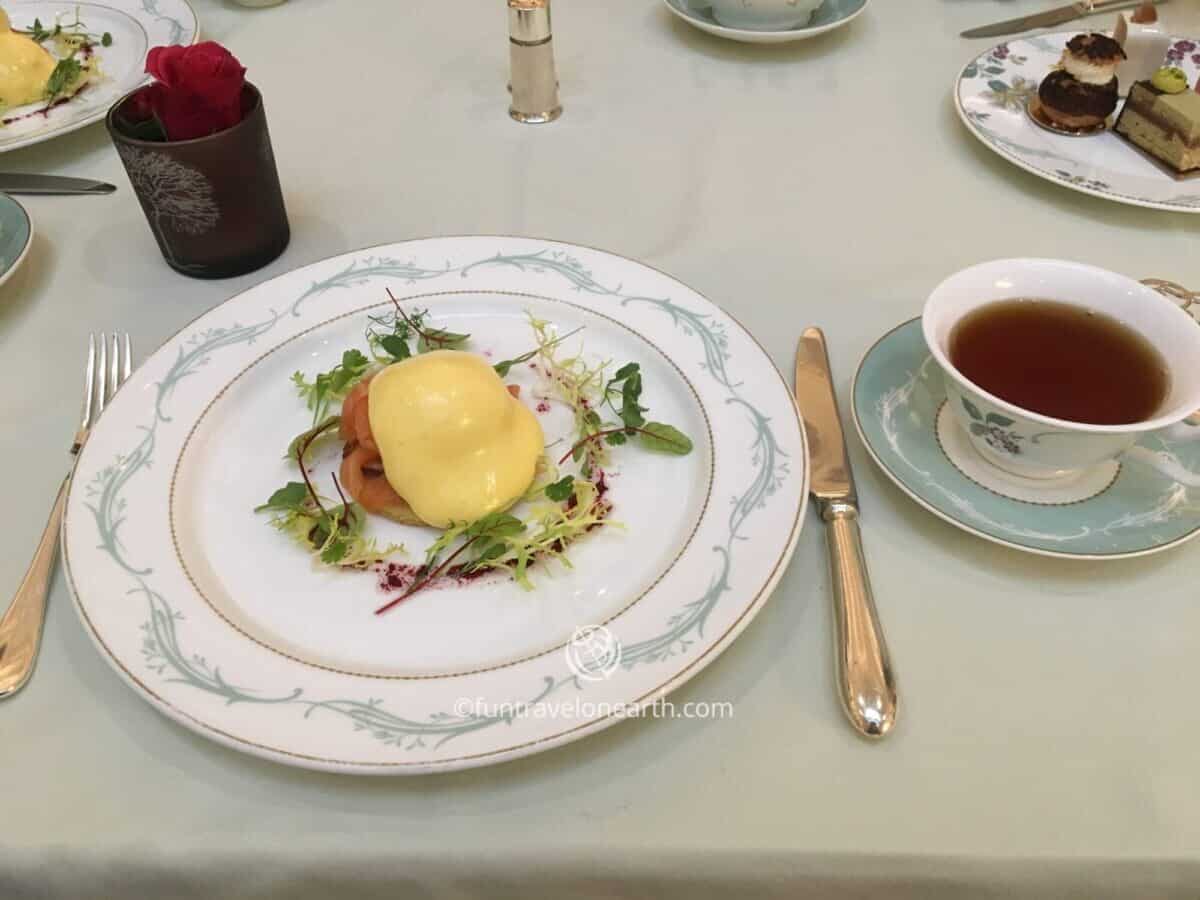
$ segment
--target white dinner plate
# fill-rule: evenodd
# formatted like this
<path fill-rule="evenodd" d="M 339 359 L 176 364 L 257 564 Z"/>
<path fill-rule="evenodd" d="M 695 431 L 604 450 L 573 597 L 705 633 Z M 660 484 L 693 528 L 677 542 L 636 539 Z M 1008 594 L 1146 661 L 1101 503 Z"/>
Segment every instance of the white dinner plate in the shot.
<path fill-rule="evenodd" d="M 26 147 L 78 129 L 102 119 L 115 101 L 150 78 L 145 73 L 146 54 L 151 47 L 175 44 L 191 45 L 198 37 L 198 23 L 195 13 L 185 0 L 105 0 L 101 2 L 53 2 L 49 0 L 11 0 L 3 5 L 15 30 L 29 30 L 37 18 L 44 27 L 51 27 L 60 15 L 64 23 L 74 21 L 76 11 L 90 33 L 112 35 L 111 46 L 96 46 L 95 51 L 102 77 L 66 102 L 45 110 L 45 103 L 6 110 L 3 115 L 5 122 L 0 128 L 0 152 Z"/>
<path fill-rule="evenodd" d="M 136 370 L 93 431 L 79 459 L 64 522 L 64 558 L 81 619 L 103 654 L 133 688 L 169 716 L 215 741 L 284 763 L 351 773 L 411 773 L 488 764 L 563 744 L 644 709 L 712 661 L 753 618 L 784 571 L 800 530 L 807 493 L 806 443 L 789 387 L 753 338 L 713 304 L 671 277 L 623 258 L 581 247 L 509 236 L 425 239 L 350 253 L 282 275 L 236 296 L 183 329 Z M 470 348 L 496 359 L 510 358 L 531 347 L 527 312 L 550 322 L 591 360 L 641 364 L 648 417 L 681 427 L 696 443 L 688 457 L 659 456 L 631 446 L 616 448 L 609 485 L 615 526 L 588 534 L 570 550 L 572 569 L 539 564 L 529 591 L 502 577 L 420 592 L 381 617 L 373 614 L 384 598 L 373 573 L 321 570 L 251 509 L 297 473 L 282 457 L 289 440 L 311 423 L 289 376 L 326 370 L 362 341 L 368 315 L 391 310 L 385 289 L 441 327 L 472 334 Z M 372 532 L 383 540 L 403 541 L 417 563 L 432 534 L 421 529 L 373 521 Z M 538 409 L 547 441 L 566 448 L 571 416 L 554 407 Z M 537 407 L 536 374 L 524 365 L 510 372 L 524 402 Z M 333 460 L 314 474 L 327 480 Z"/>
<path fill-rule="evenodd" d="M 1033 123 L 1025 111 L 1026 102 L 1059 59 L 1066 43 L 1079 29 L 1007 41 L 977 56 L 959 73 L 954 93 L 957 112 L 971 133 L 997 154 L 1032 173 L 1067 188 L 1124 204 L 1178 212 L 1200 213 L 1200 178 L 1177 180 L 1112 131 L 1083 137 L 1054 134 Z M 1193 89 L 1200 77 L 1200 40 L 1175 37 L 1164 63 L 1183 68 Z M 1110 121 L 1115 122 L 1120 105 Z"/>

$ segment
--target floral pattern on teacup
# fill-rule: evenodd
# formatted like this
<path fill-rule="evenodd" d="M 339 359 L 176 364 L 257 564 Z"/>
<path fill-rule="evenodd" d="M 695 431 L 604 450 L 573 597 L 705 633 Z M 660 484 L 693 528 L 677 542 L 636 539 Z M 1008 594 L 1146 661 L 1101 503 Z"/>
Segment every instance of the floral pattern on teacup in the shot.
<path fill-rule="evenodd" d="M 960 397 L 962 406 L 972 421 L 968 429 L 973 436 L 980 437 L 995 451 L 1013 456 L 1021 455 L 1020 443 L 1026 439 L 1009 428 L 1015 424 L 1013 419 L 991 412 L 984 415 L 967 397 Z"/>

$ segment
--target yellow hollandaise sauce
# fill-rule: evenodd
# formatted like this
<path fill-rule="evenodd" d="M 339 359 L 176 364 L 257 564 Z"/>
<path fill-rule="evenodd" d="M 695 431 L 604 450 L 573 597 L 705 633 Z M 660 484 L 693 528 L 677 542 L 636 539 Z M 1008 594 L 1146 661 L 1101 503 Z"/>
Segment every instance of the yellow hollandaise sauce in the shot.
<path fill-rule="evenodd" d="M 41 46 L 25 35 L 13 31 L 7 14 L 0 10 L 0 106 L 13 107 L 36 103 L 44 99 L 47 83 L 56 65 L 56 60 Z"/>
<path fill-rule="evenodd" d="M 368 408 L 371 431 L 381 454 L 386 480 L 424 522 L 436 527 L 471 521 L 513 505 L 529 488 L 544 447 L 543 431 L 533 412 L 510 394 L 494 369 L 482 357 L 463 351 L 437 350 L 396 363 L 381 371 L 370 383 Z"/>

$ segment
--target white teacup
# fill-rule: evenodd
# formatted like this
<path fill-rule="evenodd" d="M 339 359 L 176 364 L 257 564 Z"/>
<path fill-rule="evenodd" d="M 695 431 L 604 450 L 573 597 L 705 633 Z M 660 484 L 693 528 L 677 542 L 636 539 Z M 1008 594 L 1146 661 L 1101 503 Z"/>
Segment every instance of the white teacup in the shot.
<path fill-rule="evenodd" d="M 687 0 L 691 7 L 709 6 L 716 21 L 726 27 L 749 30 L 772 31 L 786 30 L 807 24 L 813 14 L 822 4 L 823 0 Z"/>
<path fill-rule="evenodd" d="M 931 354 L 944 372 L 949 408 L 977 451 L 987 461 L 1009 473 L 1033 479 L 1063 479 L 1124 454 L 1145 434 L 1167 428 L 1172 439 L 1200 439 L 1200 429 L 1186 422 L 1200 407 L 1200 325 L 1173 301 L 1135 280 L 1087 264 L 1043 259 L 1011 259 L 982 263 L 954 274 L 937 286 L 926 302 L 922 316 L 923 333 Z M 1091 425 L 1053 418 L 1023 409 L 986 392 L 966 379 L 949 360 L 949 339 L 954 328 L 967 314 L 996 300 L 1030 298 L 1060 301 L 1106 314 L 1145 336 L 1164 358 L 1169 372 L 1169 392 L 1152 419 L 1125 425 Z M 1200 475 L 1178 472 L 1165 463 L 1156 466 L 1172 477 L 1200 485 Z M 1154 455 L 1139 453 L 1138 459 L 1155 466 Z"/>

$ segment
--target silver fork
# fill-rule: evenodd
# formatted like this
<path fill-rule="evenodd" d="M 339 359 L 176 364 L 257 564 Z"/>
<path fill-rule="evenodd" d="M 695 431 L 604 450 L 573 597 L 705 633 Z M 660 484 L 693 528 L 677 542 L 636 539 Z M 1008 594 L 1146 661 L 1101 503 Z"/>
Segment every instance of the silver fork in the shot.
<path fill-rule="evenodd" d="M 85 380 L 85 395 L 80 425 L 70 449 L 71 468 L 58 491 L 48 522 L 29 567 L 11 603 L 0 622 L 0 700 L 13 695 L 28 681 L 36 661 L 45 614 L 47 594 L 55 560 L 64 505 L 76 458 L 95 422 L 120 386 L 132 372 L 131 342 L 128 334 L 113 334 L 110 339 L 102 332 L 98 337 L 93 333 L 89 339 Z"/>

